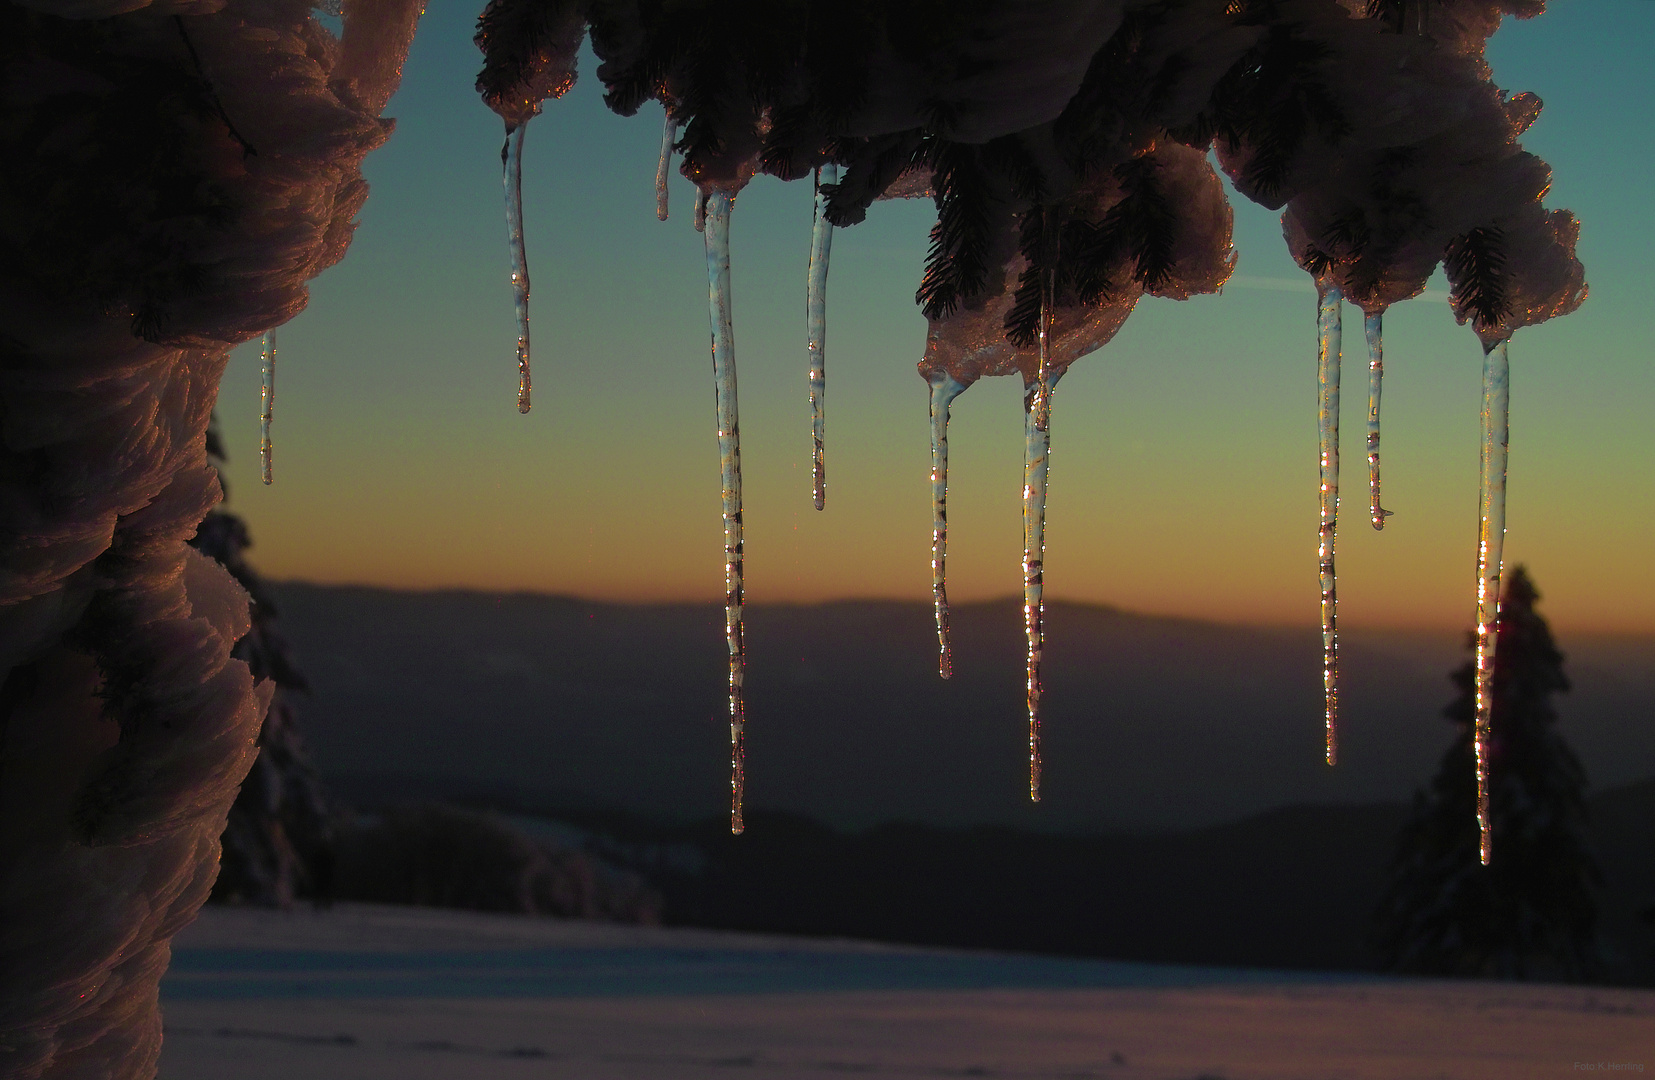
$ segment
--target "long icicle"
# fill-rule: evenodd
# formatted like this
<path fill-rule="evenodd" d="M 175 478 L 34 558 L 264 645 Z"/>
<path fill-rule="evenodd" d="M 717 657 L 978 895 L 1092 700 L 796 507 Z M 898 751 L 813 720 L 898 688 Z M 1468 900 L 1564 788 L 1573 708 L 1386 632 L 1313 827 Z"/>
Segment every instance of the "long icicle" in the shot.
<path fill-rule="evenodd" d="M 1367 423 L 1367 454 L 1370 484 L 1370 515 L 1374 530 L 1382 530 L 1392 512 L 1384 509 L 1381 504 L 1380 456 L 1381 427 L 1380 422 L 1382 383 L 1384 373 L 1383 356 L 1383 312 L 1372 312 L 1365 315 L 1364 327 L 1370 358 L 1369 405 Z"/>
<path fill-rule="evenodd" d="M 1319 563 L 1325 716 L 1326 760 L 1329 765 L 1336 764 L 1339 684 L 1339 665 L 1337 631 L 1337 582 L 1335 564 L 1335 546 L 1339 493 L 1339 422 L 1342 333 L 1341 316 L 1342 293 L 1336 285 L 1326 284 L 1320 288 L 1318 327 L 1318 421 L 1320 452 L 1320 490 Z"/>
<path fill-rule="evenodd" d="M 1482 431 L 1478 565 L 1474 743 L 1477 787 L 1477 815 L 1481 864 L 1488 865 L 1491 855 L 1491 828 L 1489 808 L 1489 749 L 1502 568 L 1509 436 L 1509 360 L 1506 340 L 1485 350 L 1483 373 Z"/>
<path fill-rule="evenodd" d="M 731 748 L 731 830 L 734 835 L 743 832 L 745 706 L 743 692 L 745 657 L 743 610 L 743 533 L 741 465 L 736 368 L 733 333 L 729 233 L 734 196 L 725 190 L 708 193 L 705 238 L 708 271 L 712 353 L 715 382 L 726 562 L 726 634 L 729 657 L 728 701 Z"/>
<path fill-rule="evenodd" d="M 1054 283 L 1049 271 L 1041 272 L 1041 308 L 1038 332 L 1038 367 L 1035 380 L 1025 391 L 1025 466 L 1023 491 L 1024 555 L 1024 611 L 1027 652 L 1026 682 L 1029 764 L 1029 794 L 1032 802 L 1040 802 L 1042 773 L 1041 730 L 1042 661 L 1043 655 L 1043 571 L 1045 519 L 1050 443 L 1049 423 L 1051 393 L 1062 373 L 1050 368 L 1050 331 L 1054 299 Z"/>
<path fill-rule="evenodd" d="M 816 170 L 812 236 L 808 273 L 806 326 L 807 334 L 809 402 L 811 411 L 813 446 L 813 499 L 816 510 L 823 510 L 825 503 L 825 349 L 826 291 L 833 227 L 825 217 L 826 199 L 822 184 L 835 184 L 838 180 L 838 166 L 829 162 Z"/>
<path fill-rule="evenodd" d="M 530 374 L 529 299 L 530 289 L 522 215 L 522 150 L 527 123 L 507 125 L 505 143 L 502 150 L 506 211 L 511 264 L 511 277 L 518 334 L 517 353 L 519 374 L 518 411 L 523 414 L 530 411 L 531 380 Z"/>
<path fill-rule="evenodd" d="M 931 473 L 933 524 L 932 563 L 934 608 L 939 648 L 938 670 L 941 678 L 950 680 L 952 673 L 950 615 L 946 589 L 948 451 L 948 429 L 951 403 L 968 386 L 940 367 L 929 375 L 930 397 L 930 423 L 932 466 Z"/>
<path fill-rule="evenodd" d="M 261 479 L 266 486 L 273 483 L 272 461 L 273 447 L 271 428 L 273 419 L 276 384 L 276 334 L 273 328 L 264 335 L 261 356 L 261 386 L 260 445 Z"/>
<path fill-rule="evenodd" d="M 668 184 L 670 163 L 674 145 L 676 141 L 678 125 L 668 109 L 665 115 L 662 143 L 655 183 L 658 221 L 667 221 L 669 216 L 669 199 Z"/>

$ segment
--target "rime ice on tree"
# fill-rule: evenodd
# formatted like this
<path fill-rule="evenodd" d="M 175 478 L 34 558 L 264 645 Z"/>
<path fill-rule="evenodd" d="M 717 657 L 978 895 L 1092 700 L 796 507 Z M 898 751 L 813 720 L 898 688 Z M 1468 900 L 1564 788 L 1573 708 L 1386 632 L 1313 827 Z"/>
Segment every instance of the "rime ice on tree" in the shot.
<path fill-rule="evenodd" d="M 823 288 L 831 229 L 857 224 L 877 199 L 931 194 L 938 213 L 917 297 L 931 328 L 921 373 L 929 382 L 932 430 L 933 572 L 941 673 L 949 673 L 946 486 L 949 402 L 981 376 L 1021 374 L 1026 399 L 1025 602 L 1032 794 L 1038 793 L 1044 475 L 1050 390 L 1069 363 L 1108 342 L 1143 294 L 1180 299 L 1218 290 L 1234 268 L 1230 206 L 1210 154 L 1243 196 L 1282 212 L 1290 253 L 1319 283 L 1320 572 L 1327 761 L 1336 760 L 1339 689 L 1335 564 L 1338 498 L 1339 303 L 1362 307 L 1370 349 L 1368 439 L 1371 523 L 1380 529 L 1379 438 L 1383 311 L 1421 292 L 1439 262 L 1448 265 L 1456 313 L 1489 341 L 1573 309 L 1584 296 L 1573 216 L 1541 207 L 1550 176 L 1516 141 L 1540 109 L 1533 95 L 1508 96 L 1490 83 L 1483 43 L 1504 9 L 1497 0 L 1456 0 L 1456 18 L 1399 17 L 1396 3 L 1279 5 L 1184 5 L 1121 19 L 1119 6 L 1058 1 L 1067 18 L 1032 17 L 1027 6 L 994 0 L 947 12 L 916 37 L 882 24 L 839 36 L 787 9 L 705 29 L 706 12 L 693 5 L 580 4 L 569 0 L 492 0 L 478 31 L 487 58 L 479 89 L 510 126 L 531 116 L 551 87 L 566 88 L 585 23 L 590 20 L 609 107 L 628 116 L 650 101 L 669 102 L 658 183 L 675 148 L 698 191 L 695 219 L 713 254 L 727 243 L 728 198 L 758 170 L 791 181 L 818 171 L 806 312 L 812 405 L 813 499 L 823 505 Z M 739 534 L 727 536 L 732 658 L 733 797 L 740 798 Z M 733 365 L 719 367 L 727 527 L 737 528 Z"/>
<path fill-rule="evenodd" d="M 222 497 L 206 452 L 209 418 L 231 350 L 298 316 L 309 300 L 308 281 L 345 256 L 366 190 L 361 161 L 390 134 L 381 112 L 395 90 L 421 5 L 397 0 L 352 5 L 337 40 L 305 4 L 151 5 L 144 0 L 97 0 L 6 9 L 5 78 L 0 80 L 0 160 L 7 166 L 7 264 L 14 269 L 0 285 L 6 311 L 5 377 L 1 378 L 0 503 L 6 506 L 0 564 L 0 726 L 5 727 L 0 904 L 4 981 L 0 1072 L 9 1077 L 151 1080 L 164 1038 L 157 991 L 174 933 L 191 921 L 215 878 L 228 814 L 256 758 L 275 683 L 260 672 L 247 593 L 221 562 L 188 545 Z M 260 442 L 268 444 L 274 369 L 261 376 Z M 10 428 L 22 416 L 44 437 L 21 442 Z"/>

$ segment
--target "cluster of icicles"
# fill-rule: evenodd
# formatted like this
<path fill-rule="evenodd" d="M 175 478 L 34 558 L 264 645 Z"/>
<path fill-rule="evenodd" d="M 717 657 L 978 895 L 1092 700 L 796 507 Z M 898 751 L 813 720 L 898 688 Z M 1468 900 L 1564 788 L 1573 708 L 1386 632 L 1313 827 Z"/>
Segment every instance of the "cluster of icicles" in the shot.
<path fill-rule="evenodd" d="M 699 192 L 693 220 L 705 239 L 725 540 L 726 620 L 732 833 L 742 833 L 745 759 L 742 486 L 729 244 L 734 192 L 713 187 Z M 1489 860 L 1488 752 L 1505 512 L 1508 399 L 1507 343 L 1503 339 L 1484 348 L 1477 595 L 1475 744 L 1481 861 Z M 1041 282 L 1037 369 L 1025 377 L 1024 536 L 1023 569 L 1030 800 L 1041 799 L 1041 717 L 1043 632 L 1043 562 L 1052 394 L 1067 366 L 1054 363 L 1054 286 L 1048 275 Z M 1344 298 L 1338 286 L 1324 279 L 1318 286 L 1318 416 L 1320 467 L 1319 565 L 1327 763 L 1337 761 L 1339 686 L 1335 552 L 1340 482 L 1339 419 Z M 813 223 L 807 279 L 806 328 L 814 506 L 825 508 L 825 410 L 826 285 L 833 227 L 826 219 L 824 186 L 838 182 L 838 167 L 830 162 L 816 169 Z M 951 403 L 970 385 L 929 356 L 920 366 L 930 388 L 933 596 L 941 678 L 952 675 L 949 607 L 946 590 L 948 430 Z M 529 282 L 522 218 L 521 167 L 525 122 L 508 127 L 503 158 L 511 274 L 518 331 L 519 411 L 530 409 Z M 1371 524 L 1380 531 L 1391 513 L 1380 505 L 1380 409 L 1383 371 L 1382 310 L 1365 313 L 1364 328 L 1370 358 L 1367 433 Z M 265 483 L 270 481 L 269 425 L 274 393 L 274 338 L 269 336 L 264 349 L 262 456 Z M 667 116 L 655 182 L 658 219 L 668 219 L 668 175 L 678 126 Z M 1109 327 L 1074 349 L 1069 361 L 1105 343 L 1125 317 L 1121 312 Z M 932 347 L 940 335 L 933 324 Z"/>
<path fill-rule="evenodd" d="M 1488 763 L 1505 517 L 1505 491 L 1509 441 L 1508 342 L 1503 339 L 1485 346 L 1482 385 L 1476 623 L 1474 744 L 1480 860 L 1486 866 L 1491 854 Z M 1339 426 L 1343 296 L 1338 286 L 1324 283 L 1319 288 L 1318 333 L 1318 413 L 1320 484 L 1319 566 L 1327 764 L 1336 765 L 1338 744 L 1339 664 L 1335 554 L 1340 478 Z M 1367 432 L 1371 525 L 1381 531 L 1392 512 L 1382 507 L 1380 472 L 1380 416 L 1383 370 L 1383 311 L 1366 312 L 1363 326 L 1369 353 L 1369 397 Z"/>
<path fill-rule="evenodd" d="M 695 228 L 705 236 L 724 526 L 732 832 L 743 832 L 745 706 L 742 686 L 745 666 L 741 463 L 728 230 L 736 196 L 727 190 L 701 191 L 695 207 Z M 1507 342 L 1503 339 L 1484 350 L 1475 663 L 1477 814 L 1482 862 L 1489 860 L 1488 753 L 1503 544 L 1509 411 Z M 1053 287 L 1043 280 L 1038 338 L 1038 369 L 1026 382 L 1023 505 L 1023 584 L 1030 800 L 1041 800 L 1041 718 L 1043 631 L 1043 562 L 1052 394 L 1066 368 L 1052 361 Z M 1323 281 L 1319 288 L 1318 329 L 1319 532 L 1318 552 L 1327 764 L 1337 762 L 1339 687 L 1335 550 L 1340 486 L 1339 422 L 1344 298 L 1338 286 Z M 814 506 L 825 508 L 825 396 L 826 286 L 833 227 L 826 219 L 824 186 L 838 182 L 838 167 L 830 163 L 816 169 L 813 223 L 807 279 L 806 331 Z M 933 595 L 940 677 L 952 677 L 952 654 L 946 580 L 947 541 L 948 425 L 952 401 L 969 387 L 940 363 L 921 366 L 930 388 Z M 502 154 L 512 284 L 517 327 L 518 410 L 530 411 L 529 279 L 522 213 L 522 151 L 527 123 L 509 128 Z M 1372 527 L 1381 531 L 1391 513 L 1380 505 L 1380 411 L 1383 371 L 1382 310 L 1363 317 L 1369 360 L 1369 403 L 1366 436 Z M 272 424 L 275 394 L 275 333 L 272 329 L 262 343 L 260 478 L 272 483 Z M 678 126 L 667 116 L 656 178 L 657 218 L 668 219 L 668 175 Z"/>

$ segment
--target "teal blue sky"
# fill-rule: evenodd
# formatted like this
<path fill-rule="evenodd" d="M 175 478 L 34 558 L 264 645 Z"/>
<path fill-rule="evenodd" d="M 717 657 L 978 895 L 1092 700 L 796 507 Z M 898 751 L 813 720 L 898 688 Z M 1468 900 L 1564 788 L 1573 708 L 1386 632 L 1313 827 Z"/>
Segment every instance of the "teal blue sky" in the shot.
<path fill-rule="evenodd" d="M 259 568 L 276 577 L 408 587 L 465 586 L 564 592 L 605 599 L 711 599 L 722 595 L 722 546 L 702 239 L 690 228 L 691 185 L 674 176 L 672 220 L 656 221 L 652 190 L 662 114 L 652 105 L 630 120 L 607 112 L 587 53 L 578 85 L 530 125 L 525 160 L 526 215 L 533 294 L 535 409 L 519 416 L 500 177 L 500 123 L 476 99 L 472 0 L 435 0 L 424 17 L 391 113 L 397 133 L 366 165 L 372 192 L 347 259 L 313 284 L 310 308 L 281 330 L 274 487 L 257 483 L 257 347 L 235 352 L 218 407 L 231 453 L 232 506 L 250 521 Z M 1220 297 L 1144 302 L 1111 347 L 1079 362 L 1056 396 L 1047 567 L 1049 595 L 1235 622 L 1315 624 L 1317 604 L 1314 292 L 1282 245 L 1277 215 L 1235 198 L 1238 272 Z M 1650 208 L 1655 11 L 1653 0 L 1561 0 L 1540 20 L 1506 23 L 1488 51 L 1499 84 L 1540 94 L 1546 109 L 1523 141 L 1555 170 L 1550 204 L 1577 212 L 1592 295 L 1579 312 L 1514 339 L 1509 561 L 1529 564 L 1555 622 L 1570 628 L 1655 631 L 1655 575 L 1646 556 L 1655 519 L 1655 450 L 1645 432 L 1655 401 L 1650 349 L 1655 223 Z M 915 371 L 925 329 L 913 301 L 933 211 L 928 201 L 878 204 L 865 224 L 836 234 L 828 297 L 828 510 L 811 509 L 802 308 L 810 221 L 810 187 L 761 177 L 739 198 L 732 235 L 747 500 L 749 597 L 756 601 L 929 595 L 926 391 Z M 1352 624 L 1460 626 L 1472 619 L 1480 349 L 1441 300 L 1442 284 L 1387 316 L 1384 473 L 1392 526 L 1375 535 L 1365 521 L 1363 352 L 1347 350 L 1345 508 L 1340 534 L 1341 618 Z M 1018 387 L 1000 379 L 977 385 L 955 405 L 950 591 L 962 600 L 1010 594 L 1020 587 L 1021 412 Z"/>

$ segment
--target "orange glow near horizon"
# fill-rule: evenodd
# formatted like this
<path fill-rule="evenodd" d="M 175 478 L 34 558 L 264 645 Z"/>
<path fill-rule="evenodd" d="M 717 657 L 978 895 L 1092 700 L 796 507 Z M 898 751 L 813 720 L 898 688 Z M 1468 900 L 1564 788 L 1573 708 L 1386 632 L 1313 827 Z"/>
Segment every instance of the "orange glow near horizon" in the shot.
<path fill-rule="evenodd" d="M 624 121 L 607 113 L 591 76 L 540 117 L 524 151 L 525 225 L 534 290 L 534 412 L 520 416 L 496 120 L 476 101 L 469 22 L 433 8 L 392 106 L 398 134 L 368 160 L 369 198 L 349 257 L 313 284 L 310 309 L 283 328 L 276 484 L 258 484 L 258 345 L 236 351 L 219 399 L 233 501 L 254 535 L 253 564 L 268 577 L 413 589 L 528 590 L 623 602 L 721 600 L 724 563 L 702 238 L 690 228 L 691 187 L 673 178 L 670 221 L 654 215 L 660 114 Z M 1238 271 L 1220 296 L 1144 301 L 1108 348 L 1078 361 L 1054 394 L 1045 597 L 1218 622 L 1314 628 L 1318 623 L 1315 291 L 1283 248 L 1278 215 L 1235 198 Z M 1655 529 L 1655 442 L 1642 435 L 1655 405 L 1648 287 L 1655 229 L 1645 194 L 1655 143 L 1624 140 L 1606 157 L 1600 118 L 1649 93 L 1648 65 L 1596 62 L 1607 42 L 1594 15 L 1559 11 L 1536 24 L 1510 22 L 1490 45 L 1506 86 L 1540 92 L 1548 108 L 1523 141 L 1555 167 L 1551 203 L 1579 213 L 1592 297 L 1576 314 L 1519 333 L 1511 344 L 1512 427 L 1506 567 L 1527 564 L 1559 631 L 1655 634 L 1655 571 L 1644 554 Z M 812 215 L 810 186 L 759 178 L 742 193 L 731 232 L 744 465 L 747 599 L 753 604 L 931 596 L 927 383 L 915 373 L 925 327 L 912 302 L 935 209 L 921 200 L 876 204 L 864 224 L 835 233 L 826 314 L 826 510 L 813 509 L 804 301 Z M 1340 621 L 1344 626 L 1469 630 L 1474 623 L 1481 350 L 1472 331 L 1455 325 L 1439 278 L 1424 295 L 1385 315 L 1384 496 L 1393 516 L 1382 534 L 1370 528 L 1363 456 L 1367 354 L 1360 334 L 1345 335 L 1344 470 L 1338 538 Z M 986 379 L 955 400 L 950 437 L 948 592 L 954 604 L 1016 597 L 1021 589 L 1021 388 Z"/>

